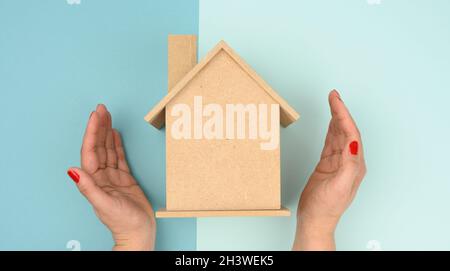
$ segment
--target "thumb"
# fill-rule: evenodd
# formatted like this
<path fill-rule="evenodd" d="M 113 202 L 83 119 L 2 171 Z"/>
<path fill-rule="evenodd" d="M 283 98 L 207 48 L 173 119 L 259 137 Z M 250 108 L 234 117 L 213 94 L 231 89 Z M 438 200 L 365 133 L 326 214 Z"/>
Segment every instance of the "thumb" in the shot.
<path fill-rule="evenodd" d="M 67 173 L 76 184 L 79 190 L 95 208 L 101 209 L 102 207 L 107 205 L 110 200 L 109 195 L 102 190 L 94 181 L 91 175 L 80 168 L 73 167 L 68 169 Z"/>
<path fill-rule="evenodd" d="M 343 150 L 342 157 L 343 160 L 342 165 L 338 171 L 337 176 L 337 180 L 341 183 L 339 184 L 349 189 L 353 189 L 354 185 L 359 174 L 361 163 L 359 155 L 361 155 L 359 143 L 357 140 L 352 140 L 347 142 L 347 149 Z"/>

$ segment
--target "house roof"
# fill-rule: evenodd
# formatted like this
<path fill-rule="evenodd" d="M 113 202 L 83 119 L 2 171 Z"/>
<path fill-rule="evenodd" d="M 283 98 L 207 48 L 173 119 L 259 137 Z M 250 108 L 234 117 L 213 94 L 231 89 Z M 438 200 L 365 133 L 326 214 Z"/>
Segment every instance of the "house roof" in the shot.
<path fill-rule="evenodd" d="M 233 49 L 227 45 L 224 41 L 220 41 L 193 69 L 186 74 L 158 104 L 154 106 L 152 110 L 146 115 L 144 119 L 155 127 L 159 129 L 164 125 L 165 119 L 165 106 L 181 91 L 221 50 L 225 51 L 262 89 L 273 99 L 280 105 L 280 122 L 283 127 L 286 127 L 295 121 L 299 118 L 299 114 L 282 98 L 240 57 L 235 53 Z"/>

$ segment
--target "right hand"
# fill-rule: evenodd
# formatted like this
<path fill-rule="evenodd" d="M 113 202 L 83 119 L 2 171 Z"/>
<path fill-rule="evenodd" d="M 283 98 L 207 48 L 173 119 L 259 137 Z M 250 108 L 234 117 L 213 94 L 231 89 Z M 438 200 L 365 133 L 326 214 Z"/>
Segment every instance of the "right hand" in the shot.
<path fill-rule="evenodd" d="M 152 206 L 132 175 L 127 163 L 124 150 L 119 132 L 112 128 L 111 115 L 104 105 L 98 105 L 95 111 L 91 113 L 85 133 L 81 150 L 81 168 L 72 167 L 68 171 L 69 176 L 74 180 L 79 190 L 92 205 L 97 216 L 111 231 L 115 242 L 114 250 L 154 250 L 156 230 L 156 224 Z"/>

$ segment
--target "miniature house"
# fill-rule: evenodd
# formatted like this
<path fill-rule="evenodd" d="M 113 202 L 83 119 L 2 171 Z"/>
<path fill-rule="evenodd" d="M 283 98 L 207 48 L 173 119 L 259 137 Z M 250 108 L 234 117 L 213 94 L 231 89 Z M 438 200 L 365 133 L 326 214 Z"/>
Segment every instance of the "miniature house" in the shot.
<path fill-rule="evenodd" d="M 160 130 L 165 124 L 166 140 L 166 208 L 155 213 L 157 217 L 243 216 L 289 216 L 291 211 L 281 206 L 280 149 L 279 139 L 280 125 L 286 127 L 299 118 L 299 114 L 283 99 L 222 40 L 197 64 L 196 36 L 187 35 L 170 35 L 168 41 L 168 94 L 145 116 L 145 120 Z"/>

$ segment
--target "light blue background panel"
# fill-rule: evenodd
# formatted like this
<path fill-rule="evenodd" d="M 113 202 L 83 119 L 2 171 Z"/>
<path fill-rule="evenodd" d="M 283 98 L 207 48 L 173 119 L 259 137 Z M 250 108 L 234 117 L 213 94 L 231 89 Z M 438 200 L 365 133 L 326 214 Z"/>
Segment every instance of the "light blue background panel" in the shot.
<path fill-rule="evenodd" d="M 220 39 L 224 39 L 282 96 L 301 113 L 300 121 L 281 131 L 282 193 L 283 203 L 291 209 L 294 215 L 289 218 L 198 218 L 197 231 L 197 246 L 198 250 L 219 249 L 291 249 L 295 227 L 295 214 L 299 195 L 320 156 L 330 116 L 327 101 L 327 93 L 334 88 L 339 89 L 362 133 L 368 172 L 355 201 L 342 219 L 336 233 L 338 250 L 366 250 L 368 245 L 373 244 L 384 250 L 450 249 L 450 178 L 447 172 L 450 150 L 449 91 L 450 66 L 450 1 L 398 0 L 381 0 L 379 5 L 371 5 L 365 0 L 333 1 L 320 0 L 248 1 L 226 0 L 200 0 L 200 55 L 204 56 Z"/>
<path fill-rule="evenodd" d="M 113 115 L 114 126 L 121 131 L 133 172 L 156 208 L 165 206 L 165 160 L 164 131 L 158 131 L 143 121 L 143 116 L 167 91 L 167 33 L 200 33 L 200 56 L 204 56 L 220 39 L 224 39 L 270 84 L 302 114 L 300 120 L 281 132 L 283 203 L 295 213 L 299 195 L 319 157 L 330 116 L 326 99 L 329 89 L 338 88 L 362 131 L 368 172 L 355 201 L 343 218 L 337 230 L 338 249 L 366 250 L 368 244 L 378 244 L 381 249 L 450 249 L 450 213 L 450 179 L 446 173 L 448 161 L 450 128 L 448 105 L 450 69 L 450 2 L 445 0 L 381 0 L 379 5 L 369 5 L 367 0 L 331 1 L 322 0 L 308 1 L 204 0 L 198 1 L 132 1 L 82 0 L 80 5 L 68 5 L 65 0 L 51 1 L 0 0 L 0 163 L 0 249 L 46 249 L 65 250 L 68 240 L 79 240 L 82 250 L 110 249 L 112 245 L 110 234 L 95 216 L 90 206 L 66 175 L 67 167 L 79 164 L 79 152 L 85 125 L 90 112 L 99 102 L 106 103 Z M 288 218 L 210 218 L 158 220 L 157 249 L 291 249 L 296 220 L 293 216 Z"/>
<path fill-rule="evenodd" d="M 79 152 L 86 123 L 89 115 L 98 103 L 105 103 L 112 113 L 114 126 L 121 131 L 132 171 L 156 209 L 165 205 L 165 162 L 164 131 L 158 131 L 144 121 L 143 116 L 167 93 L 167 34 L 172 33 L 198 33 L 198 2 L 189 0 L 167 1 L 136 1 L 81 0 L 81 5 L 70 5 L 64 0 L 42 0 L 38 1 L 0 0 L 0 142 L 1 146 L 0 167 L 0 250 L 15 249 L 66 250 L 66 243 L 70 240 L 79 240 L 82 250 L 111 249 L 113 244 L 109 231 L 100 223 L 87 201 L 83 198 L 67 175 L 65 170 L 70 166 L 79 165 Z M 196 249 L 196 225 L 194 219 L 158 220 L 157 249 Z"/>

